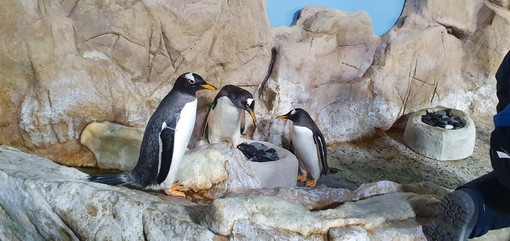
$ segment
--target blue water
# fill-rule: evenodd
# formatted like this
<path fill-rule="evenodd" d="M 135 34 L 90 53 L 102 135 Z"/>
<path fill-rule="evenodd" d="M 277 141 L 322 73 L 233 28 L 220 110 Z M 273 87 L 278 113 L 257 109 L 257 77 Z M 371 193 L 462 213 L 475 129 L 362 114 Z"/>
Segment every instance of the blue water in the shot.
<path fill-rule="evenodd" d="M 322 6 L 352 12 L 360 10 L 368 13 L 372 19 L 373 31 L 375 35 L 382 35 L 388 31 L 396 22 L 400 15 L 404 6 L 405 0 L 267 0 L 267 10 L 270 22 L 272 27 L 281 26 L 288 26 L 293 23 L 299 11 L 306 6 Z"/>

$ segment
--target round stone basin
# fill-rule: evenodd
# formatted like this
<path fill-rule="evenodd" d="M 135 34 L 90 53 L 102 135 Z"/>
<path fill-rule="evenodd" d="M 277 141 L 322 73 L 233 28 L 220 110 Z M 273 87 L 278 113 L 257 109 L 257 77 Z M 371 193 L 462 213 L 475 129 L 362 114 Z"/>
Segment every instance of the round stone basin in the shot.
<path fill-rule="evenodd" d="M 463 111 L 440 106 L 433 108 L 429 108 L 429 110 L 436 111 L 450 109 L 452 114 L 461 118 L 466 121 L 466 125 L 464 127 L 457 129 L 448 129 L 432 126 L 422 122 L 421 117 L 427 113 L 427 109 L 420 110 L 412 114 L 409 118 L 406 125 L 403 137 L 403 140 L 410 149 L 424 156 L 434 159 L 443 161 L 463 159 L 473 154 L 476 136 L 475 126 L 473 120 L 467 115 Z"/>
<path fill-rule="evenodd" d="M 279 160 L 266 162 L 259 162 L 247 161 L 254 173 L 260 181 L 262 188 L 285 187 L 295 187 L 297 182 L 296 179 L 298 172 L 298 161 L 294 154 L 287 150 L 283 148 L 268 142 L 243 139 L 241 139 L 240 143 L 244 142 L 251 143 L 257 142 L 265 145 L 269 148 L 274 148 L 280 158 Z"/>

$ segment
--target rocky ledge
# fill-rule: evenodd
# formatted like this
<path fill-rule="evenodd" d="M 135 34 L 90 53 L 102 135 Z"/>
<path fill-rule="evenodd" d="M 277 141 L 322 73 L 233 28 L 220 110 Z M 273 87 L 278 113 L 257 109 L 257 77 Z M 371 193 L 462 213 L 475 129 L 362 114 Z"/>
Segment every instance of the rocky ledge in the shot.
<path fill-rule="evenodd" d="M 195 163 L 197 167 L 207 165 L 209 169 L 220 168 L 215 173 L 227 173 L 237 178 L 205 175 L 205 169 L 188 169 L 193 166 L 183 165 L 181 173 L 187 173 L 188 179 L 180 177 L 190 189 L 207 190 L 206 194 L 214 200 L 197 198 L 193 201 L 183 198 L 166 196 L 161 192 L 144 191 L 125 187 L 113 187 L 87 181 L 86 174 L 78 169 L 59 165 L 48 159 L 25 153 L 11 147 L 0 146 L 0 216 L 0 237 L 4 240 L 234 240 L 423 240 L 422 225 L 426 225 L 437 215 L 436 210 L 439 200 L 450 190 L 432 183 L 439 183 L 452 188 L 491 169 L 486 153 L 491 126 L 484 122 L 477 122 L 477 145 L 473 156 L 456 162 L 439 162 L 422 157 L 408 149 L 401 140 L 403 129 L 398 128 L 366 142 L 346 144 L 331 148 L 331 165 L 341 168 L 339 173 L 322 177 L 318 187 L 312 189 L 294 186 L 267 188 L 258 180 L 251 178 L 239 178 L 251 173 L 245 164 L 228 161 L 240 159 L 241 152 L 236 150 L 222 151 L 218 154 L 218 149 L 229 149 L 228 143 L 198 147 L 186 155 L 189 163 Z M 101 132 L 91 135 L 87 143 L 104 143 L 113 136 L 126 140 L 111 142 L 119 145 L 109 147 L 122 151 L 120 146 L 131 142 L 131 149 L 136 149 L 138 130 L 112 125 L 104 125 Z M 119 159 L 118 154 L 130 158 L 129 152 L 110 153 L 102 149 L 91 148 L 100 160 Z M 510 230 L 497 230 L 475 240 L 509 240 Z M 208 156 L 199 165 L 194 155 Z M 202 187 L 198 183 L 211 183 Z M 412 184 L 398 184 L 407 181 Z"/>
<path fill-rule="evenodd" d="M 172 239 L 191 240 L 224 240 L 228 239 L 247 240 L 266 238 L 305 240 L 345 240 L 351 238 L 358 240 L 424 240 L 421 225 L 429 221 L 430 217 L 435 215 L 434 211 L 438 201 L 448 190 L 429 183 L 402 185 L 393 182 L 383 181 L 361 185 L 356 191 L 322 186 L 312 189 L 297 187 L 246 190 L 242 192 L 229 193 L 212 201 L 195 203 L 183 198 L 170 197 L 157 192 L 149 192 L 123 187 L 114 187 L 90 182 L 85 179 L 87 175 L 74 168 L 64 167 L 44 158 L 24 153 L 3 145 L 0 149 L 0 188 L 3 194 L 0 198 L 0 236 L 8 240 L 38 240 L 42 239 L 61 240 L 164 240 Z"/>

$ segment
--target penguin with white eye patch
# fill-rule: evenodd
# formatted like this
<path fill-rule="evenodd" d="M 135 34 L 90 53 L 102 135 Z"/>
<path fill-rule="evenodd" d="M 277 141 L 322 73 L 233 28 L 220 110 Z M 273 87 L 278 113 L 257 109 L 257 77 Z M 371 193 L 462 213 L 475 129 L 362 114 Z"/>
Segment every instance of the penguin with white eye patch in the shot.
<path fill-rule="evenodd" d="M 234 149 L 236 148 L 240 141 L 241 135 L 244 130 L 245 125 L 244 121 L 245 117 L 245 111 L 249 113 L 253 121 L 254 125 L 256 125 L 256 117 L 254 113 L 255 101 L 252 94 L 246 90 L 234 85 L 226 85 L 219 91 L 210 107 L 204 131 L 207 135 L 208 143 L 218 143 L 224 141 L 228 141 Z"/>
<path fill-rule="evenodd" d="M 165 190 L 165 194 L 177 196 L 185 196 L 180 185 L 175 182 L 178 167 L 182 159 L 185 152 L 194 128 L 196 116 L 197 104 L 196 92 L 203 89 L 216 90 L 214 86 L 207 84 L 201 76 L 195 73 L 185 73 L 178 77 L 172 89 L 161 102 L 153 114 L 150 118 L 143 135 L 138 161 L 134 169 L 129 172 L 110 175 L 94 176 L 89 176 L 89 180 L 110 185 L 118 185 L 129 184 L 141 188 L 159 190 Z"/>
<path fill-rule="evenodd" d="M 277 117 L 277 119 L 288 119 L 293 121 L 291 136 L 291 141 L 294 153 L 299 161 L 299 167 L 301 174 L 296 178 L 301 182 L 305 182 L 306 187 L 313 187 L 316 185 L 318 178 L 322 175 L 327 175 L 329 169 L 327 161 L 327 149 L 325 140 L 321 132 L 314 121 L 306 111 L 300 108 L 296 108 L 288 113 Z M 310 175 L 311 180 L 307 180 L 308 175 Z"/>

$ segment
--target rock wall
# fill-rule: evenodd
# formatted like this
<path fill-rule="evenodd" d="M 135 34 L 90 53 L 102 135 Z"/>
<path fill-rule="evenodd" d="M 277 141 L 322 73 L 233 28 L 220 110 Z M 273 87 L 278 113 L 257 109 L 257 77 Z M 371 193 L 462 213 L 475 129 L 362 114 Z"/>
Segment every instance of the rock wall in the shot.
<path fill-rule="evenodd" d="M 272 29 L 277 53 L 272 75 L 259 91 L 265 107 L 262 112 L 269 117 L 284 113 L 297 106 L 308 110 L 329 142 L 348 141 L 369 135 L 378 130 L 387 130 L 402 116 L 421 109 L 440 105 L 460 109 L 473 116 L 491 116 L 495 111 L 495 85 L 494 74 L 504 56 L 510 48 L 510 33 L 500 30 L 509 28 L 506 10 L 499 7 L 490 8 L 481 0 L 462 1 L 412 0 L 406 2 L 404 10 L 396 25 L 380 38 L 372 35 L 370 20 L 364 13 L 350 13 L 315 7 L 304 9 L 295 25 Z M 259 129 L 255 136 L 277 143 L 286 143 L 288 137 L 278 134 L 288 132 L 283 123 L 271 121 L 268 117 L 268 122 Z"/>
<path fill-rule="evenodd" d="M 204 76 L 209 83 L 219 86 L 229 83 L 245 86 L 255 86 L 265 78 L 270 60 L 271 38 L 270 29 L 265 11 L 265 1 L 176 1 L 65 1 L 49 0 L 23 1 L 7 0 L 2 5 L 0 48 L 0 88 L 5 94 L 1 96 L 0 143 L 20 148 L 68 165 L 96 165 L 92 155 L 78 143 L 80 132 L 91 121 L 111 121 L 132 126 L 144 126 L 161 99 L 169 92 L 176 77 L 186 71 L 194 71 Z M 203 112 L 215 93 L 200 97 Z M 199 116 L 198 120 L 205 119 L 205 113 L 201 112 Z"/>
<path fill-rule="evenodd" d="M 294 26 L 270 29 L 265 10 L 265 1 L 228 0 L 214 1 L 140 1 L 6 0 L 0 9 L 4 13 L 0 18 L 0 88 L 5 94 L 0 96 L 0 143 L 38 154 L 67 165 L 95 166 L 95 161 L 92 154 L 78 142 L 81 131 L 91 121 L 109 121 L 142 128 L 159 102 L 171 88 L 175 77 L 186 71 L 197 71 L 218 88 L 228 83 L 240 85 L 257 95 L 256 112 L 259 122 L 253 138 L 286 145 L 288 124 L 273 118 L 296 107 L 305 108 L 316 121 L 329 143 L 348 141 L 370 135 L 377 130 L 387 130 L 402 116 L 420 109 L 440 105 L 462 110 L 473 116 L 489 116 L 493 114 L 496 100 L 494 74 L 502 58 L 510 48 L 510 33 L 500 30 L 509 28 L 507 3 L 503 1 L 463 0 L 442 1 L 436 0 L 409 0 L 400 19 L 390 31 L 381 37 L 373 35 L 370 17 L 362 12 L 349 13 L 337 10 L 315 7 L 305 8 Z M 196 127 L 202 126 L 206 108 L 215 93 L 204 93 L 199 96 L 199 110 Z"/>

